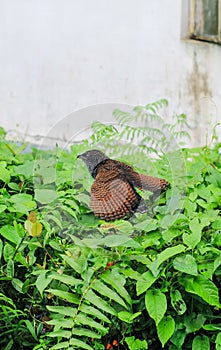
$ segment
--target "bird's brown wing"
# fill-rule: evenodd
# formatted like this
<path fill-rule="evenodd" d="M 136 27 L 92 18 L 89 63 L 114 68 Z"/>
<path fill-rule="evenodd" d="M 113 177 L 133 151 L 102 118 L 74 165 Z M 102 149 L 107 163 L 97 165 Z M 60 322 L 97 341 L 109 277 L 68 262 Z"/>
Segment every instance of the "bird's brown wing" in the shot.
<path fill-rule="evenodd" d="M 169 184 L 166 180 L 159 178 L 154 177 L 143 174 L 137 173 L 135 171 L 135 174 L 133 174 L 132 183 L 135 187 L 137 187 L 142 190 L 147 190 L 153 192 L 161 191 L 162 190 L 166 189 L 169 185 Z"/>
<path fill-rule="evenodd" d="M 119 176 L 117 172 L 113 171 L 108 171 L 105 177 L 105 168 L 103 172 L 100 170 L 91 188 L 90 207 L 94 212 L 95 216 L 105 220 L 110 221 L 124 217 L 134 209 L 138 204 L 140 199 L 139 196 L 128 182 Z"/>
<path fill-rule="evenodd" d="M 132 167 L 122 162 L 116 161 L 116 166 L 120 169 L 122 169 L 122 172 L 127 180 L 132 184 L 132 186 L 139 188 L 141 190 L 147 190 L 153 192 L 157 192 L 166 189 L 169 185 L 169 183 L 165 180 L 161 178 L 158 178 L 139 173 L 135 171 Z"/>

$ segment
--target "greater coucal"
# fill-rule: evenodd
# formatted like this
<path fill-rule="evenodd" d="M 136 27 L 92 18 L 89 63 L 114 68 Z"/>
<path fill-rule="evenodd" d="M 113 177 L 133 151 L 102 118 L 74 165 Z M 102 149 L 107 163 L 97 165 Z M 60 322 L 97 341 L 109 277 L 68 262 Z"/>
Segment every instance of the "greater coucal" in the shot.
<path fill-rule="evenodd" d="M 138 173 L 130 166 L 122 162 L 111 159 L 102 152 L 98 150 L 89 150 L 82 154 L 78 155 L 78 158 L 82 159 L 86 164 L 91 175 L 95 180 L 91 187 L 90 198 L 90 208 L 93 210 L 96 217 L 109 221 L 125 217 L 127 214 L 132 213 L 136 210 L 142 201 L 142 197 L 135 191 L 135 187 L 141 190 L 147 190 L 157 194 L 170 185 L 166 180 Z"/>

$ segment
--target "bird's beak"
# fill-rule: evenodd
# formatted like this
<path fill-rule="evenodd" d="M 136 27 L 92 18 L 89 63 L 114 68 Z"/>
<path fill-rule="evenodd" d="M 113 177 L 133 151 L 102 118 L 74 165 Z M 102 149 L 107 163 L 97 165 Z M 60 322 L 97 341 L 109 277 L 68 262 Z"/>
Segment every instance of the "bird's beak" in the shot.
<path fill-rule="evenodd" d="M 84 154 L 79 154 L 78 156 L 77 154 L 77 159 L 80 159 L 84 161 L 86 160 L 86 158 Z"/>

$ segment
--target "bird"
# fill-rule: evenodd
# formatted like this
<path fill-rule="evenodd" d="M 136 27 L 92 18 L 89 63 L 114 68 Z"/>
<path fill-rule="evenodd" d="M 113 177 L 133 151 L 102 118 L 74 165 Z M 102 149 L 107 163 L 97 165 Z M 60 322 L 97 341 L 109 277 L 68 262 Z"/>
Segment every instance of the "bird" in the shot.
<path fill-rule="evenodd" d="M 101 150 L 89 150 L 77 156 L 77 157 L 85 162 L 90 174 L 94 179 L 90 192 L 90 208 L 96 217 L 105 221 L 112 221 L 126 217 L 134 213 L 139 208 L 137 207 L 146 208 L 139 211 L 143 212 L 147 208 L 141 196 L 138 193 L 135 188 L 142 190 L 147 190 L 158 195 L 162 190 L 166 190 L 170 184 L 164 179 L 142 174 L 136 171 L 129 165 L 123 162 L 109 158 Z"/>

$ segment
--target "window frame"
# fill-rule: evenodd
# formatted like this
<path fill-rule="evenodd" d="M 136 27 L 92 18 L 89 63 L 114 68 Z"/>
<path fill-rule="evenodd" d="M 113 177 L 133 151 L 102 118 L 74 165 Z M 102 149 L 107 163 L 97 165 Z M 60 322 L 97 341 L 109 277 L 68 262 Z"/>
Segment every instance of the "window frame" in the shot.
<path fill-rule="evenodd" d="M 195 34 L 195 16 L 196 16 L 195 12 L 196 2 L 199 0 L 190 0 L 189 9 L 189 34 L 190 39 L 203 41 L 208 42 L 216 43 L 217 44 L 221 44 L 221 0 L 218 0 L 218 31 L 217 35 Z"/>
<path fill-rule="evenodd" d="M 218 0 L 218 31 L 217 35 L 197 35 L 195 32 L 195 5 L 198 0 L 182 0 L 182 5 L 181 9 L 182 13 L 181 30 L 181 35 L 182 39 L 187 40 L 192 40 L 204 43 L 212 43 L 216 44 L 221 45 L 221 0 Z"/>

